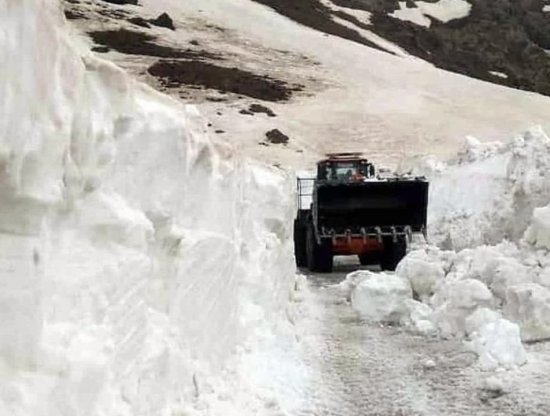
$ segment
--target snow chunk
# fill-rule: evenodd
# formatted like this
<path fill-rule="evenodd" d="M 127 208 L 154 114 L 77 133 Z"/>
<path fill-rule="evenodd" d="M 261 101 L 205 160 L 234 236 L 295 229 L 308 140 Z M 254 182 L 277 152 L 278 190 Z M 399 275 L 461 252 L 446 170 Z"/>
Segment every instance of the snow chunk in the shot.
<path fill-rule="evenodd" d="M 471 335 L 479 330 L 484 326 L 489 323 L 494 322 L 502 318 L 501 314 L 498 312 L 485 307 L 477 309 L 470 315 L 466 318 L 465 325 L 466 334 Z"/>
<path fill-rule="evenodd" d="M 528 268 L 513 258 L 509 258 L 507 259 L 501 259 L 494 269 L 492 275 L 488 270 L 486 273 L 491 281 L 490 288 L 494 295 L 502 301 L 506 298 L 506 292 L 508 287 L 518 284 L 525 283 L 531 280 L 530 272 Z"/>
<path fill-rule="evenodd" d="M 436 286 L 445 276 L 445 272 L 441 264 L 430 262 L 429 259 L 423 259 L 419 256 L 409 255 L 400 262 L 396 270 L 396 274 L 409 280 L 409 281 L 414 292 L 422 301 L 426 301 L 433 295 Z"/>
<path fill-rule="evenodd" d="M 550 267 L 546 265 L 546 267 L 542 269 L 536 277 L 535 278 L 533 282 L 550 289 Z"/>
<path fill-rule="evenodd" d="M 462 336 L 466 333 L 466 318 L 479 307 L 491 307 L 494 301 L 492 294 L 485 284 L 475 279 L 465 279 L 456 281 L 448 281 L 439 287 L 436 292 L 431 301 L 435 308 L 432 319 L 443 337 Z"/>
<path fill-rule="evenodd" d="M 356 273 L 355 278 L 361 278 L 351 294 L 351 302 L 352 306 L 363 318 L 374 321 L 379 322 L 399 323 L 408 312 L 405 301 L 412 299 L 412 290 L 408 280 L 399 276 L 382 273 L 374 273 L 367 271 L 362 271 Z"/>
<path fill-rule="evenodd" d="M 405 300 L 405 305 L 407 309 L 407 315 L 402 318 L 401 324 L 413 330 L 414 331 L 424 335 L 432 335 L 436 334 L 437 330 L 435 326 L 431 321 L 432 309 L 424 303 L 411 299 Z"/>
<path fill-rule="evenodd" d="M 472 336 L 472 341 L 468 346 L 479 355 L 479 362 L 481 367 L 486 370 L 493 370 L 499 367 L 510 369 L 520 366 L 526 363 L 527 359 L 527 354 L 521 342 L 519 326 L 505 319 L 501 319 L 486 324 Z"/>
<path fill-rule="evenodd" d="M 525 233 L 525 239 L 536 247 L 550 250 L 550 204 L 549 206 L 534 209 L 532 223 Z"/>
<path fill-rule="evenodd" d="M 506 293 L 506 303 L 504 307 L 504 312 L 506 317 L 518 323 L 521 329 L 521 338 L 525 341 L 536 341 L 550 338 L 550 290 L 535 283 L 528 283 L 509 287 Z"/>
<path fill-rule="evenodd" d="M 332 286 L 341 291 L 342 291 L 347 300 L 350 301 L 352 293 L 359 283 L 366 278 L 366 271 L 359 270 L 348 274 L 344 280 L 337 284 Z"/>

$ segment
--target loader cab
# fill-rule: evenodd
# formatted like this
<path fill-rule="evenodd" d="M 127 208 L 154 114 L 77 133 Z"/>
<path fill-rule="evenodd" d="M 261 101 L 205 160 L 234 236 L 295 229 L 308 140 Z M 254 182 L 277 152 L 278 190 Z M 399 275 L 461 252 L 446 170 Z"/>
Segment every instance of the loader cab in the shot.
<path fill-rule="evenodd" d="M 317 180 L 338 181 L 360 181 L 369 178 L 375 177 L 376 173 L 374 165 L 357 153 L 341 153 L 339 154 L 331 154 L 327 155 L 327 159 L 318 162 L 317 167 Z"/>

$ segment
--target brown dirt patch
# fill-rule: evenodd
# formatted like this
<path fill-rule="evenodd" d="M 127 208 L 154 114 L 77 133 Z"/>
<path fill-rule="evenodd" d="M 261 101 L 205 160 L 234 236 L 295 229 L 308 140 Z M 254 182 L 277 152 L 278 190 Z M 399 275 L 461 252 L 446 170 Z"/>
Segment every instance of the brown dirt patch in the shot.
<path fill-rule="evenodd" d="M 274 129 L 267 132 L 266 135 L 268 142 L 274 144 L 284 144 L 286 145 L 289 141 L 289 137 L 277 129 Z"/>
<path fill-rule="evenodd" d="M 177 88 L 183 85 L 188 86 L 202 87 L 246 96 L 267 101 L 285 101 L 289 99 L 294 91 L 301 90 L 303 86 L 290 86 L 284 82 L 267 76 L 262 76 L 236 68 L 221 67 L 207 62 L 192 60 L 194 61 L 158 61 L 148 69 L 149 74 L 159 78 L 162 85 L 168 88 Z"/>
<path fill-rule="evenodd" d="M 138 0 L 101 0 L 104 2 L 119 5 L 127 5 L 125 4 L 134 5 L 138 5 Z"/>
<path fill-rule="evenodd" d="M 186 59 L 221 59 L 219 56 L 205 51 L 199 51 L 188 49 L 179 49 L 154 43 L 155 37 L 144 33 L 132 31 L 124 29 L 99 31 L 90 32 L 89 34 L 95 43 L 109 48 L 118 52 L 130 55 L 136 55 L 149 56 L 163 58 Z"/>

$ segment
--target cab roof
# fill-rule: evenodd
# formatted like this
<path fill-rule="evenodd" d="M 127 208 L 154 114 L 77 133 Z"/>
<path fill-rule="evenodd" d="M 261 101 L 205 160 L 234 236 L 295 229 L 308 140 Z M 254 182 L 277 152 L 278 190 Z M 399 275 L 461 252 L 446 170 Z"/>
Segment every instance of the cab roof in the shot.
<path fill-rule="evenodd" d="M 346 152 L 344 153 L 331 153 L 325 154 L 326 158 L 317 163 L 332 162 L 348 162 L 367 161 L 363 153 L 359 152 Z"/>

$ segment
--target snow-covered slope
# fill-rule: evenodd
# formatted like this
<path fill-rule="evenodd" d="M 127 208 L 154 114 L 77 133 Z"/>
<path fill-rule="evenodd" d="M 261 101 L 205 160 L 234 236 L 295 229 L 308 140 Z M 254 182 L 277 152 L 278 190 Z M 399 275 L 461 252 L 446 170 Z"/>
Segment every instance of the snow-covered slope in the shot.
<path fill-rule="evenodd" d="M 84 44 L 77 44 L 67 30 L 59 3 L 47 0 L 8 0 L 0 10 L 1 43 L 3 60 L 0 70 L 0 277 L 0 415 L 175 415 L 197 402 L 229 362 L 235 348 L 261 327 L 283 316 L 294 274 L 290 227 L 293 211 L 289 177 L 274 169 L 258 166 L 236 155 L 228 144 L 208 138 L 200 113 L 137 82 L 112 64 L 94 57 Z"/>
<path fill-rule="evenodd" d="M 274 111 L 277 117 L 241 114 L 250 104 L 260 101 L 249 97 L 239 98 L 234 94 L 220 94 L 211 88 L 199 89 L 182 81 L 160 85 L 158 79 L 146 74 L 147 68 L 163 58 L 129 55 L 111 50 L 105 56 L 140 76 L 151 84 L 175 96 L 196 102 L 211 121 L 210 131 L 218 131 L 220 136 L 230 137 L 240 150 L 268 162 L 301 167 L 309 166 L 322 154 L 329 151 L 363 150 L 367 152 L 375 162 L 393 164 L 409 154 L 434 153 L 447 156 L 455 153 L 466 134 L 489 140 L 503 140 L 536 124 L 547 124 L 550 111 L 550 98 L 507 88 L 444 71 L 405 53 L 396 56 L 304 26 L 279 14 L 271 8 L 249 0 L 222 1 L 218 0 L 143 0 L 140 7 L 127 6 L 115 7 L 131 16 L 155 17 L 166 11 L 175 20 L 176 31 L 153 27 L 146 29 L 131 24 L 125 19 L 111 19 L 95 15 L 71 21 L 82 31 L 91 31 L 126 28 L 156 36 L 155 43 L 200 52 L 216 53 L 221 60 L 203 56 L 191 60 L 205 60 L 218 66 L 245 69 L 259 75 L 267 75 L 290 85 L 301 84 L 304 88 L 293 93 L 289 101 L 262 102 Z M 277 127 L 291 138 L 287 146 L 266 143 L 265 132 Z M 109 4 L 98 0 L 94 4 Z"/>

